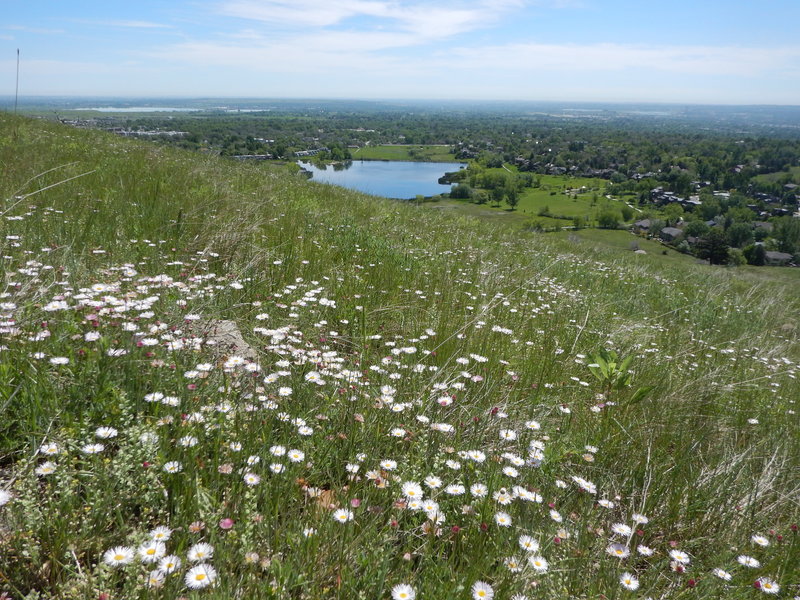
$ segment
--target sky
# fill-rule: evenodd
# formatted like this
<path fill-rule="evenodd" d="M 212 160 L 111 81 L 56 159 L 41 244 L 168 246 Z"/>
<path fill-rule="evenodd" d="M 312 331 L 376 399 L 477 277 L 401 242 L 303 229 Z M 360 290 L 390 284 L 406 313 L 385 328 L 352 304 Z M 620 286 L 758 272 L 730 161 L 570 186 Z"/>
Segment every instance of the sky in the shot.
<path fill-rule="evenodd" d="M 0 0 L 0 95 L 14 95 L 18 49 L 20 58 L 19 96 L 200 97 L 501 100 L 729 104 L 800 104 L 800 0 L 184 0 Z"/>

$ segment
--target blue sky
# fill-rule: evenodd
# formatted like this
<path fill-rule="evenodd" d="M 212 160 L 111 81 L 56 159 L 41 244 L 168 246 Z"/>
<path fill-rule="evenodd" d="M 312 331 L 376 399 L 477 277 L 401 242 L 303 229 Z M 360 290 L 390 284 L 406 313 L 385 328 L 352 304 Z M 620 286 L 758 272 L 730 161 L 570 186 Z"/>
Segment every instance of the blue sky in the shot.
<path fill-rule="evenodd" d="M 507 0 L 135 0 L 0 0 L 0 95 L 14 94 L 17 47 L 21 53 L 20 96 L 46 95 L 184 97 L 387 98 L 493 100 L 611 101 L 742 104 L 800 104 L 800 0 Z"/>

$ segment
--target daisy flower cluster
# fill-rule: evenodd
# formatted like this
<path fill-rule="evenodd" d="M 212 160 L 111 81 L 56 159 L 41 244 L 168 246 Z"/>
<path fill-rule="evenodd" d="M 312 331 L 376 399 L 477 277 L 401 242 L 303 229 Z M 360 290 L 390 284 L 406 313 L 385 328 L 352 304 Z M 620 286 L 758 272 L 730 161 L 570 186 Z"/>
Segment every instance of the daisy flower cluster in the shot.
<path fill-rule="evenodd" d="M 148 588 L 162 588 L 169 576 L 179 576 L 184 571 L 183 567 L 184 563 L 179 556 L 167 553 L 167 544 L 173 531 L 166 527 L 157 527 L 150 532 L 148 539 L 135 548 L 127 546 L 114 546 L 103 553 L 103 563 L 114 569 L 121 569 L 137 561 L 151 568 L 147 575 L 146 582 Z M 191 546 L 186 553 L 185 561 L 192 566 L 186 567 L 183 579 L 186 587 L 190 589 L 202 589 L 214 584 L 217 578 L 217 571 L 209 562 L 214 556 L 214 547 L 207 543 L 198 543 Z"/>

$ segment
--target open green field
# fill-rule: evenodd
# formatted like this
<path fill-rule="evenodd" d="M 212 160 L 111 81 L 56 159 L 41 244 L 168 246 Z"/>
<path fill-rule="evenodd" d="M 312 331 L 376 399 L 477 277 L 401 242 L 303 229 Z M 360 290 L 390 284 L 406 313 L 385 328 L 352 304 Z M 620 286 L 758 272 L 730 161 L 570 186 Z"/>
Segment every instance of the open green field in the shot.
<path fill-rule="evenodd" d="M 605 198 L 605 180 L 594 178 L 585 178 L 549 175 L 535 175 L 540 182 L 540 187 L 524 188 L 520 193 L 518 206 L 512 212 L 504 202 L 497 208 L 490 203 L 478 205 L 462 200 L 445 202 L 442 204 L 450 207 L 457 206 L 467 214 L 510 223 L 523 224 L 537 223 L 544 227 L 572 227 L 574 217 L 583 217 L 586 224 L 596 224 L 598 213 L 608 207 L 619 211 L 623 204 L 620 200 Z M 486 172 L 502 173 L 506 172 L 517 173 L 516 168 L 501 168 L 487 169 Z"/>
<path fill-rule="evenodd" d="M 795 270 L 711 268 L 640 240 L 646 256 L 631 253 L 629 233 L 589 231 L 538 234 L 446 209 L 382 199 L 312 182 L 272 165 L 242 163 L 0 113 L 0 596 L 16 599 L 387 599 L 725 599 L 792 598 L 800 594 L 800 423 L 800 303 Z"/>
<path fill-rule="evenodd" d="M 541 183 L 540 187 L 526 189 L 521 195 L 517 210 L 529 215 L 538 215 L 545 210 L 562 226 L 572 225 L 572 217 L 582 217 L 587 224 L 596 224 L 598 215 L 603 209 L 610 208 L 619 211 L 624 204 L 619 200 L 606 198 L 605 193 L 606 181 L 602 179 L 544 175 L 539 176 Z"/>
<path fill-rule="evenodd" d="M 796 184 L 800 184 L 800 166 L 796 166 L 794 167 L 790 167 L 789 171 L 785 171 L 765 174 L 755 176 L 754 180 L 773 183 L 782 179 L 783 177 L 788 176 L 791 182 Z"/>
<path fill-rule="evenodd" d="M 367 146 L 352 151 L 352 158 L 366 160 L 387 160 L 410 161 L 451 162 L 456 162 L 454 155 L 450 150 L 450 146 L 424 145 L 380 145 L 378 146 Z"/>
<path fill-rule="evenodd" d="M 583 229 L 578 231 L 564 231 L 542 234 L 567 240 L 580 246 L 589 247 L 628 254 L 633 254 L 636 249 L 645 251 L 647 255 L 634 255 L 636 260 L 654 265 L 666 266 L 671 264 L 677 266 L 683 265 L 687 266 L 699 264 L 699 260 L 692 256 L 683 254 L 665 246 L 658 242 L 634 235 L 627 230 Z"/>

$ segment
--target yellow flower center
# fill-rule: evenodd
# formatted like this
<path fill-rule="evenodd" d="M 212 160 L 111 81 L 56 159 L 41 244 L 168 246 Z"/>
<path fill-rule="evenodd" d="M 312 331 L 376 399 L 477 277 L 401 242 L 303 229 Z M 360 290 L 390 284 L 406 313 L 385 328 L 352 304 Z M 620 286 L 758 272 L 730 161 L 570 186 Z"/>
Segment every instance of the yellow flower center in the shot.
<path fill-rule="evenodd" d="M 200 573 L 196 574 L 195 578 L 197 581 L 201 581 L 205 579 L 206 575 L 203 573 Z"/>
<path fill-rule="evenodd" d="M 118 554 L 117 553 L 114 557 L 114 560 L 120 561 L 124 559 L 125 558 L 124 555 Z"/>

